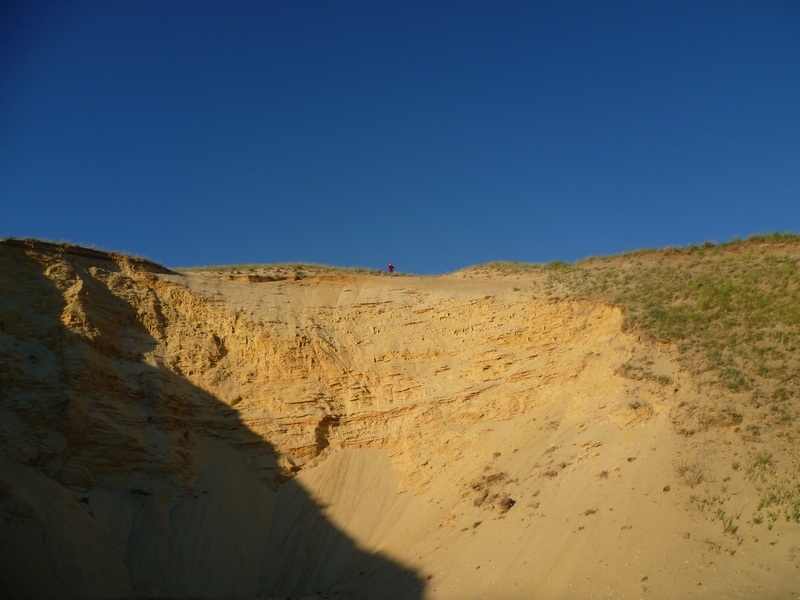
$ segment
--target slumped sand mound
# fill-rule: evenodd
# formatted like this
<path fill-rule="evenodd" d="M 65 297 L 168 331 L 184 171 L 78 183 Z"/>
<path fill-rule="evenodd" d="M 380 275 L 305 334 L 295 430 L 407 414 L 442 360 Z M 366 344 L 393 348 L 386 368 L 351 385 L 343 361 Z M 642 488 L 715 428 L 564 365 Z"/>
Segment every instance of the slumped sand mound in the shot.
<path fill-rule="evenodd" d="M 172 273 L 145 261 L 40 243 L 7 241 L 0 246 L 0 596 L 11 598 L 290 598 L 794 598 L 800 595 L 800 528 L 791 513 L 797 470 L 778 447 L 744 441 L 733 419 L 693 431 L 693 408 L 707 401 L 705 389 L 678 366 L 676 350 L 623 331 L 623 315 L 616 307 L 586 299 L 547 299 L 537 275 L 410 277 L 281 271 Z"/>

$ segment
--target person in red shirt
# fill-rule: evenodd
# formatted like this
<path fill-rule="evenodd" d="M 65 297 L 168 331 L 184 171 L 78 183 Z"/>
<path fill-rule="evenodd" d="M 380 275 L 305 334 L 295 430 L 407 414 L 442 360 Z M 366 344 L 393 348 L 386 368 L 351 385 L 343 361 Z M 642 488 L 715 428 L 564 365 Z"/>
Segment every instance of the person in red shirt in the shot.
<path fill-rule="evenodd" d="M 395 266 L 390 262 L 387 268 L 390 274 L 393 274 Z"/>

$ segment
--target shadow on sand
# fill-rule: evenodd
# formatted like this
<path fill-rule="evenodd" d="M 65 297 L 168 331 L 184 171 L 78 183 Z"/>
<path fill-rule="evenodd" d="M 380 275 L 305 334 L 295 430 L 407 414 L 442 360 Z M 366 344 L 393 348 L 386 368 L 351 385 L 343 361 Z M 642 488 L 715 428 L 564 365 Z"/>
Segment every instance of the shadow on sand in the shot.
<path fill-rule="evenodd" d="M 420 575 L 386 558 L 364 551 L 326 518 L 317 502 L 293 479 L 280 483 L 275 448 L 244 426 L 237 412 L 163 364 L 162 346 L 142 322 L 150 318 L 167 327 L 157 297 L 131 285 L 125 269 L 153 270 L 153 265 L 122 265 L 118 257 L 59 253 L 49 245 L 0 244 L 0 534 L 0 597 L 98 598 L 147 597 L 176 598 L 282 598 L 302 596 L 420 598 L 424 585 Z"/>

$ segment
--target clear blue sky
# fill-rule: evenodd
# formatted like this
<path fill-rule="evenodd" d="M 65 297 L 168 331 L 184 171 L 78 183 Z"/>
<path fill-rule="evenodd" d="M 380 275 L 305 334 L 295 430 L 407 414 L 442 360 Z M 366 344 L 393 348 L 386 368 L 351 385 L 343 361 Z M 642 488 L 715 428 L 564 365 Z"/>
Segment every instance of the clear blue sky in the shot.
<path fill-rule="evenodd" d="M 775 231 L 800 231 L 800 0 L 455 2 L 433 1 L 73 1 L 3 0 L 0 13 L 0 236 L 35 237 L 68 241 L 143 255 L 169 266 L 304 261 L 346 266 L 384 267 L 391 260 L 402 272 L 439 273 L 490 260 L 565 261 L 645 247 L 688 244 Z"/>

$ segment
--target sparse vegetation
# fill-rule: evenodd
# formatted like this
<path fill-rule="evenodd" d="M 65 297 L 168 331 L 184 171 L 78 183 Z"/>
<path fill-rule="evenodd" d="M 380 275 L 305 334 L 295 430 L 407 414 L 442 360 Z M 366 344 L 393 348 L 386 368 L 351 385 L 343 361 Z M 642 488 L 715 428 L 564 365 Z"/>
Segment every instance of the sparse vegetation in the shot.
<path fill-rule="evenodd" d="M 706 468 L 701 464 L 699 462 L 682 460 L 675 464 L 675 468 L 677 475 L 681 478 L 683 482 L 691 488 L 693 488 L 703 482 L 706 478 Z"/>
<path fill-rule="evenodd" d="M 800 238 L 793 234 L 770 234 L 722 244 L 707 243 L 683 249 L 645 250 L 614 257 L 594 258 L 554 270 L 541 270 L 551 292 L 561 296 L 590 298 L 620 306 L 625 317 L 624 328 L 655 341 L 674 344 L 681 364 L 704 389 L 704 401 L 681 407 L 683 418 L 695 422 L 694 427 L 683 422 L 677 431 L 706 430 L 711 427 L 726 427 L 738 432 L 745 443 L 770 444 L 754 452 L 750 458 L 732 461 L 732 470 L 740 470 L 761 491 L 759 510 L 748 516 L 753 527 L 765 523 L 770 530 L 778 519 L 800 523 L 800 485 L 797 472 L 778 471 L 776 456 L 783 455 L 796 463 L 800 458 L 796 442 L 800 434 Z M 698 462 L 677 462 L 676 471 L 685 484 L 691 488 L 710 483 L 708 472 Z M 618 373 L 633 379 L 653 378 L 648 364 L 630 361 L 619 368 Z M 715 509 L 726 533 L 738 538 L 736 521 L 719 505 Z"/>
<path fill-rule="evenodd" d="M 145 256 L 122 251 L 98 247 L 93 244 L 78 244 L 63 240 L 58 241 L 45 239 L 17 238 L 11 236 L 0 239 L 0 244 L 27 247 L 33 249 L 38 247 L 43 249 L 78 255 L 88 256 L 94 258 L 101 258 L 105 256 L 114 259 L 124 258 L 132 261 L 157 267 L 162 270 L 164 267 Z"/>
<path fill-rule="evenodd" d="M 727 514 L 725 510 L 721 507 L 716 510 L 715 514 L 716 518 L 722 522 L 724 533 L 728 534 L 737 538 L 741 544 L 741 538 L 737 537 L 738 526 L 734 524 L 734 519 L 739 520 L 741 513 L 734 515 Z"/>
<path fill-rule="evenodd" d="M 626 328 L 641 330 L 659 341 L 671 342 L 681 346 L 687 366 L 698 374 L 709 373 L 708 381 L 732 392 L 757 391 L 777 402 L 798 396 L 798 363 L 790 352 L 800 347 L 800 271 L 797 257 L 762 255 L 756 253 L 727 255 L 719 248 L 719 256 L 711 256 L 708 250 L 695 260 L 674 261 L 624 268 L 619 265 L 587 265 L 591 271 L 600 271 L 601 277 L 587 277 L 580 273 L 572 280 L 588 288 L 589 293 L 622 306 L 626 313 Z M 587 268 L 579 265 L 574 268 L 579 271 Z"/>
<path fill-rule="evenodd" d="M 649 365 L 639 365 L 633 362 L 629 361 L 620 366 L 617 370 L 617 373 L 622 376 L 630 379 L 641 380 L 645 379 L 655 381 L 663 385 L 667 385 L 673 381 L 669 376 L 663 375 L 656 375 L 649 367 Z"/>
<path fill-rule="evenodd" d="M 730 500 L 732 496 L 722 496 L 718 494 L 708 494 L 702 499 L 695 495 L 691 496 L 691 501 L 697 504 L 702 513 L 707 509 L 722 525 L 724 534 L 730 536 L 736 542 L 736 546 L 740 546 L 744 540 L 738 533 L 739 527 L 737 523 L 741 518 L 742 510 L 740 509 L 730 513 L 725 509 L 725 504 Z"/>
<path fill-rule="evenodd" d="M 764 522 L 766 513 L 767 528 L 771 529 L 781 515 L 788 522 L 800 523 L 800 485 L 795 474 L 779 474 L 777 464 L 771 452 L 764 450 L 753 455 L 746 466 L 745 473 L 750 480 L 754 483 L 760 495 L 759 502 L 751 519 L 752 525 L 759 525 Z"/>
<path fill-rule="evenodd" d="M 716 394 L 740 398 L 724 412 L 712 409 L 695 411 L 695 419 L 704 419 L 701 429 L 712 425 L 736 427 L 746 441 L 760 440 L 768 430 L 789 440 L 800 436 L 800 421 L 797 417 L 800 400 L 800 235 L 773 233 L 722 243 L 709 242 L 684 248 L 644 249 L 608 257 L 594 257 L 572 264 L 489 263 L 475 268 L 512 275 L 527 272 L 540 274 L 545 292 L 553 297 L 593 298 L 619 306 L 625 314 L 624 327 L 659 342 L 671 343 L 679 350 L 682 366 Z M 647 366 L 630 362 L 620 367 L 619 374 L 636 379 L 651 378 Z M 670 383 L 663 375 L 662 384 Z"/>
<path fill-rule="evenodd" d="M 761 451 L 752 457 L 746 471 L 747 476 L 753 481 L 757 481 L 762 483 L 766 482 L 768 476 L 775 474 L 776 468 L 772 453 L 765 451 Z"/>
<path fill-rule="evenodd" d="M 339 274 L 384 274 L 383 270 L 358 267 L 339 267 L 309 263 L 275 263 L 271 264 L 247 264 L 215 265 L 180 268 L 175 269 L 179 271 L 216 271 L 226 273 L 233 273 L 237 272 L 248 273 L 265 270 L 290 272 L 300 275 Z M 394 276 L 408 275 L 395 271 Z"/>

